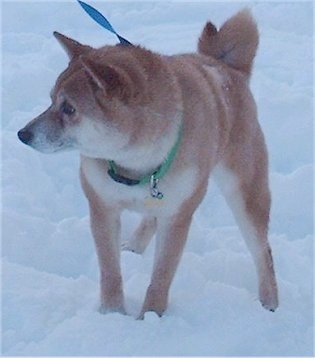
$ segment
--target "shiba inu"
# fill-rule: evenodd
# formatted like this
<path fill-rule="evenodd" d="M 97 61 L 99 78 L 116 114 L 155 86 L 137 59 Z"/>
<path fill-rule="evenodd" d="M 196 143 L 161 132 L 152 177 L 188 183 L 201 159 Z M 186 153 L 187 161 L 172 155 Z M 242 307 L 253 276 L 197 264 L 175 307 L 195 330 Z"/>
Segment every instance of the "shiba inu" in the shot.
<path fill-rule="evenodd" d="M 268 184 L 268 157 L 263 135 L 257 119 L 256 105 L 249 88 L 249 81 L 259 39 L 256 23 L 248 10 L 243 10 L 224 23 L 219 30 L 210 22 L 206 24 L 199 39 L 198 53 L 169 56 L 163 56 L 138 46 L 105 46 L 97 50 L 58 33 L 53 33 L 69 56 L 70 61 L 67 69 L 59 76 L 51 93 L 52 105 L 18 132 L 19 140 L 44 154 L 76 148 L 80 152 L 81 160 L 80 174 L 82 186 L 89 203 L 91 227 L 99 260 L 100 272 L 101 312 L 125 312 L 122 280 L 120 266 L 120 217 L 123 210 L 134 210 L 144 215 L 140 225 L 128 242 L 123 244 L 124 249 L 142 253 L 155 234 L 156 250 L 152 275 L 139 318 L 143 318 L 147 311 L 153 311 L 162 316 L 167 307 L 169 289 L 183 250 L 194 212 L 205 195 L 210 173 L 217 182 L 233 213 L 253 258 L 257 272 L 260 301 L 267 310 L 274 311 L 278 305 L 278 295 L 271 251 L 268 241 L 268 225 L 271 199 Z"/>

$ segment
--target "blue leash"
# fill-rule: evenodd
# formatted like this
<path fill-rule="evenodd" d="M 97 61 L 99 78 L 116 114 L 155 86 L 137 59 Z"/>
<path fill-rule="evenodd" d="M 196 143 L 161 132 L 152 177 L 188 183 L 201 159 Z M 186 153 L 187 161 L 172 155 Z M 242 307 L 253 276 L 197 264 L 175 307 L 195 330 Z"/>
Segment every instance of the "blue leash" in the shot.
<path fill-rule="evenodd" d="M 128 46 L 132 45 L 129 41 L 119 35 L 114 29 L 108 20 L 97 10 L 91 6 L 82 1 L 78 0 L 78 2 L 90 17 L 100 25 L 117 36 L 121 45 Z"/>

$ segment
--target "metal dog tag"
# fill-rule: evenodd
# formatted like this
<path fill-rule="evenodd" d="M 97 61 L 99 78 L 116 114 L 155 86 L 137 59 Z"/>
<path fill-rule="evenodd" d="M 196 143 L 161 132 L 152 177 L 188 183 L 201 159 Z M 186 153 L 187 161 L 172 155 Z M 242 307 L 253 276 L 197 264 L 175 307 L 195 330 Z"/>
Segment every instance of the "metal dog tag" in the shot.
<path fill-rule="evenodd" d="M 150 182 L 150 191 L 151 197 L 157 199 L 161 200 L 163 197 L 164 196 L 162 192 L 160 192 L 157 186 L 158 182 L 158 181 L 157 177 L 156 179 L 154 173 L 151 177 Z"/>

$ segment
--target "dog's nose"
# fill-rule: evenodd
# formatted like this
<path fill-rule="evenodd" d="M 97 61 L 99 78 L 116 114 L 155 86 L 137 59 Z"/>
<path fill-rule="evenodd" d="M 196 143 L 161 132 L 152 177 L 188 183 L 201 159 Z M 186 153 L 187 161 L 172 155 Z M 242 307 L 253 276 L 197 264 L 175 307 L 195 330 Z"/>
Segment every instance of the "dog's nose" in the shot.
<path fill-rule="evenodd" d="M 21 129 L 17 134 L 19 139 L 20 139 L 23 143 L 28 144 L 32 141 L 33 137 L 33 133 L 30 131 L 26 129 Z"/>

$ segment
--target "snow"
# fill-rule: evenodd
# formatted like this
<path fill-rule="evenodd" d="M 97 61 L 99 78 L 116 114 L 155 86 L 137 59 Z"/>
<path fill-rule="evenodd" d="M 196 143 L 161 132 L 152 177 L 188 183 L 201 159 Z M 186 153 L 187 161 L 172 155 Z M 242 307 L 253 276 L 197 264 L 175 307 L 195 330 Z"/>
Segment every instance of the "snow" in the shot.
<path fill-rule="evenodd" d="M 2 209 L 2 355 L 7 356 L 204 356 L 309 356 L 313 354 L 313 81 L 312 73 L 313 7 L 312 1 L 280 2 L 164 2 L 160 1 L 122 2 L 93 2 L 110 20 L 119 33 L 129 40 L 165 54 L 195 51 L 198 35 L 209 18 L 218 25 L 244 6 L 250 7 L 258 22 L 261 40 L 251 84 L 258 106 L 261 125 L 265 133 L 270 155 L 270 177 L 273 200 L 270 234 L 280 292 L 280 308 L 273 314 L 262 309 L 257 298 L 256 279 L 252 261 L 233 219 L 216 187 L 211 182 L 207 195 L 195 215 L 186 248 L 171 290 L 169 307 L 164 317 L 159 318 L 153 313 L 147 313 L 144 321 L 136 321 L 150 276 L 154 252 L 153 242 L 142 256 L 122 251 L 122 265 L 128 315 L 98 313 L 98 267 L 89 226 L 87 205 L 79 184 L 78 173 L 79 159 L 77 153 L 65 153 L 49 156 L 35 152 L 18 141 L 15 133 L 49 104 L 49 92 L 57 76 L 67 65 L 67 57 L 51 34 L 56 30 L 95 46 L 116 42 L 116 38 L 91 21 L 74 1 L 37 2 L 3 1 L 2 6 Z M 138 222 L 137 214 L 125 213 L 123 239 L 127 238 Z"/>

